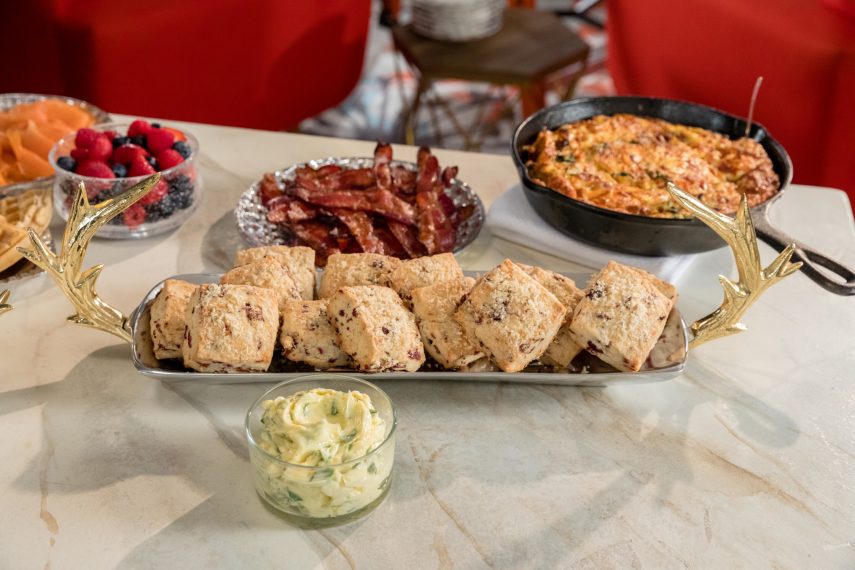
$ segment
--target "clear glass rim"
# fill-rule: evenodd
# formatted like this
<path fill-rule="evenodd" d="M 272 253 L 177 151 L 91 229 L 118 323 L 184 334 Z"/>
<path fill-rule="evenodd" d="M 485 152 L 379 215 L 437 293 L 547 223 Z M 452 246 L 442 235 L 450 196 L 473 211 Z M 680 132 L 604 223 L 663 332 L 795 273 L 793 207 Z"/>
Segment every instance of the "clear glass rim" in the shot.
<path fill-rule="evenodd" d="M 289 468 L 312 470 L 343 467 L 364 461 L 385 448 L 392 438 L 396 430 L 397 424 L 397 410 L 392 400 L 384 391 L 374 384 L 358 377 L 320 372 L 318 373 L 310 374 L 287 380 L 276 385 L 266 391 L 255 400 L 246 414 L 244 425 L 246 436 L 250 446 L 272 461 Z M 375 449 L 364 455 L 341 463 L 315 466 L 310 466 L 291 463 L 268 453 L 260 447 L 251 432 L 249 423 L 255 411 L 264 400 L 269 399 L 271 393 L 285 386 L 305 382 L 325 379 L 347 381 L 376 390 L 386 399 L 392 412 L 392 426 L 384 439 Z"/>
<path fill-rule="evenodd" d="M 64 136 L 55 143 L 48 154 L 48 161 L 53 168 L 57 177 L 65 176 L 79 178 L 82 182 L 93 181 L 112 181 L 119 180 L 137 183 L 149 178 L 150 174 L 132 177 L 103 178 L 80 175 L 63 169 L 56 164 L 58 149 L 70 141 L 73 143 L 76 132 Z M 191 154 L 180 163 L 174 166 L 158 172 L 162 177 L 185 168 L 196 159 L 199 149 L 198 140 L 190 133 L 185 130 L 170 128 L 182 133 L 191 147 Z M 99 132 L 102 132 L 120 127 L 128 128 L 130 123 L 115 122 L 111 123 L 101 123 L 87 127 Z"/>

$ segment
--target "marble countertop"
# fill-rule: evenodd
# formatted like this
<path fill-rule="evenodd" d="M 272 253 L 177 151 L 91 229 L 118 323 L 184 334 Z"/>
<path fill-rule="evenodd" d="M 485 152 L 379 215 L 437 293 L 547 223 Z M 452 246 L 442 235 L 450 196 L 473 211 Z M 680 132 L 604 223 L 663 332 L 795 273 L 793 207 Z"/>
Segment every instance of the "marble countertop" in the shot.
<path fill-rule="evenodd" d="M 351 525 L 310 532 L 289 526 L 264 507 L 252 487 L 242 424 L 246 410 L 266 385 L 164 384 L 138 374 L 132 366 L 129 348 L 108 335 L 65 322 L 72 308 L 44 276 L 12 286 L 14 310 L 0 320 L 0 568 L 228 568 L 232 567 L 419 568 L 852 568 L 855 558 L 855 299 L 830 295 L 799 273 L 770 289 L 745 316 L 748 332 L 704 345 L 691 354 L 685 374 L 671 382 L 597 389 L 472 383 L 397 381 L 383 384 L 399 409 L 396 473 L 389 499 L 369 517 Z M 225 270 L 240 243 L 231 212 L 240 193 L 262 173 L 287 164 L 330 155 L 371 155 L 373 143 L 185 124 L 200 139 L 205 193 L 202 206 L 182 228 L 168 235 L 136 241 L 94 241 L 86 265 L 105 264 L 98 292 L 113 305 L 129 312 L 155 283 L 174 274 Z M 773 209 L 776 222 L 800 240 L 855 266 L 855 225 L 844 194 L 832 190 L 794 186 Z M 715 275 L 734 271 L 727 249 L 700 255 L 679 282 L 681 312 L 694 320 L 718 306 L 722 293 Z M 442 164 L 455 164 L 488 205 L 517 179 L 510 158 L 437 150 Z M 487 269 L 507 257 L 560 270 L 580 270 L 575 265 L 484 234 L 459 259 L 466 269 Z M 396 147 L 396 157 L 414 159 L 415 148 Z M 761 244 L 762 259 L 771 261 L 774 251 Z"/>

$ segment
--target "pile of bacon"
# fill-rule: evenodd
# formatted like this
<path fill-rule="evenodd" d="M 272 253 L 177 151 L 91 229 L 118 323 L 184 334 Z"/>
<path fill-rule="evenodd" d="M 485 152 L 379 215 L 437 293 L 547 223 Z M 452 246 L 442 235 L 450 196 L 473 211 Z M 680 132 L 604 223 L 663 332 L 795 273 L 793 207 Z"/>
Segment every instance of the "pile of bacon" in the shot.
<path fill-rule="evenodd" d="M 260 186 L 260 200 L 267 209 L 267 220 L 283 226 L 292 241 L 287 245 L 307 245 L 316 251 L 317 264 L 324 267 L 328 256 L 337 253 L 369 252 L 404 258 L 411 258 L 452 251 L 455 245 L 456 229 L 462 214 L 443 190 L 450 186 L 457 173 L 457 167 L 447 167 L 441 171 L 437 158 L 425 147 L 418 149 L 418 172 L 392 164 L 392 147 L 379 142 L 374 153 L 373 168 L 346 169 L 334 164 L 318 168 L 304 167 L 297 169 L 293 180 L 283 185 L 273 174 L 265 174 Z"/>

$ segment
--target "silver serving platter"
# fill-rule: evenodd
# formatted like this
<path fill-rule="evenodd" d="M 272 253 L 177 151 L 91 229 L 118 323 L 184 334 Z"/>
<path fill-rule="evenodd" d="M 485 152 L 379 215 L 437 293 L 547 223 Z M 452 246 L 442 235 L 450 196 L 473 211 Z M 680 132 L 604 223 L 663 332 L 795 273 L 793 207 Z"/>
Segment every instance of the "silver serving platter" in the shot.
<path fill-rule="evenodd" d="M 295 245 L 294 238 L 290 235 L 286 225 L 267 221 L 267 208 L 261 203 L 259 191 L 261 180 L 252 184 L 241 196 L 235 209 L 235 213 L 238 229 L 245 241 L 252 247 L 275 245 Z M 482 202 L 475 192 L 465 183 L 455 178 L 450 188 L 445 189 L 446 194 L 451 198 L 458 209 L 472 208 L 471 215 L 457 226 L 454 250 L 456 254 L 473 241 L 482 229 L 486 216 Z M 346 169 L 371 168 L 375 159 L 367 157 L 344 158 L 340 157 L 331 157 L 294 165 L 273 173 L 281 187 L 294 180 L 296 169 L 308 166 L 315 169 L 334 164 Z M 390 166 L 400 166 L 417 172 L 417 165 L 411 162 L 392 160 Z"/>
<path fill-rule="evenodd" d="M 111 120 L 110 115 L 101 109 L 85 101 L 71 97 L 63 96 L 28 93 L 6 93 L 0 95 L 0 111 L 6 111 L 20 104 L 34 102 L 49 99 L 57 99 L 74 106 L 80 107 L 94 117 L 96 124 L 107 122 Z M 48 186 L 55 176 L 45 176 L 33 180 L 0 186 L 0 196 L 36 187 Z"/>
<path fill-rule="evenodd" d="M 442 380 L 599 387 L 626 383 L 633 384 L 668 380 L 680 375 L 685 366 L 688 350 L 688 333 L 686 325 L 676 307 L 670 314 L 663 333 L 641 370 L 633 373 L 615 371 L 597 359 L 583 353 L 579 371 L 555 372 L 543 366 L 533 365 L 519 373 L 450 371 L 424 368 L 417 372 L 398 372 L 364 373 L 346 370 L 340 373 L 376 381 L 409 380 Z M 276 357 L 272 368 L 282 366 L 282 370 L 260 373 L 204 373 L 186 370 L 178 360 L 157 360 L 154 355 L 150 332 L 150 306 L 162 286 L 162 281 L 150 291 L 130 316 L 134 365 L 142 374 L 168 382 L 190 381 L 225 384 L 256 383 L 275 383 L 312 373 L 311 368 L 287 369 L 287 365 L 295 366 Z M 189 274 L 171 277 L 196 284 L 219 283 L 220 274 Z M 586 283 L 591 274 L 565 274 L 579 283 Z M 477 273 L 466 271 L 467 275 L 475 277 Z"/>

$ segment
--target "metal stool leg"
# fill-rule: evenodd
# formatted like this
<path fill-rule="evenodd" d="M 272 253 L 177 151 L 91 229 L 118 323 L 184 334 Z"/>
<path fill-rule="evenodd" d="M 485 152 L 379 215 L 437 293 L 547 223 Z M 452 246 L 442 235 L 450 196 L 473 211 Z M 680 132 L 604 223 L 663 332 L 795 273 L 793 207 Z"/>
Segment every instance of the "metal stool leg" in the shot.
<path fill-rule="evenodd" d="M 425 92 L 430 86 L 430 82 L 420 77 L 416 92 L 412 103 L 406 114 L 404 125 L 404 133 L 405 143 L 409 145 L 415 144 L 415 123 L 422 98 Z"/>

